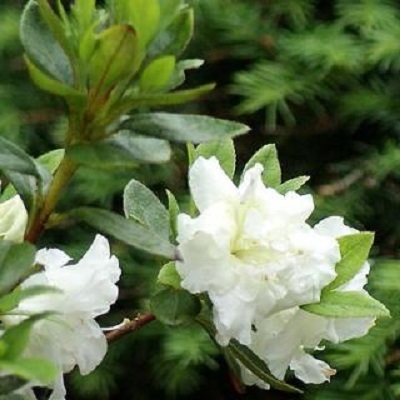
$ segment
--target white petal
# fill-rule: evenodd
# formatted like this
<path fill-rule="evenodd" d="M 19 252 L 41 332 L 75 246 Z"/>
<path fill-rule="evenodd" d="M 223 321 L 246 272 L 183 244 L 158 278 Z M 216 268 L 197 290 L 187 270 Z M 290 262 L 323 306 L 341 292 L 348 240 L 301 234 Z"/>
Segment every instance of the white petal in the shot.
<path fill-rule="evenodd" d="M 115 256 L 110 256 L 110 248 L 108 240 L 103 236 L 98 234 L 89 249 L 79 262 L 77 263 L 77 267 L 81 268 L 101 270 L 108 275 L 109 279 L 114 283 L 118 281 L 120 276 L 120 270 L 118 261 Z"/>
<path fill-rule="evenodd" d="M 311 355 L 300 352 L 290 363 L 290 367 L 294 372 L 296 377 L 306 383 L 320 384 L 326 381 L 329 381 L 331 376 L 335 375 L 336 371 L 330 368 L 328 364 L 320 360 L 316 359 Z"/>
<path fill-rule="evenodd" d="M 213 157 L 206 159 L 200 156 L 194 163 L 190 169 L 189 174 L 189 184 L 192 196 L 198 209 L 202 211 L 208 207 L 220 201 L 237 201 L 238 197 L 238 190 L 230 179 L 225 173 L 221 167 L 217 159 Z"/>
<path fill-rule="evenodd" d="M 45 269 L 54 268 L 58 268 L 62 267 L 68 263 L 72 259 L 67 254 L 60 250 L 56 249 L 41 249 L 36 253 L 35 262 L 45 267 Z"/>
<path fill-rule="evenodd" d="M 262 174 L 264 167 L 258 163 L 244 173 L 243 179 L 239 186 L 240 199 L 242 203 L 246 202 L 246 201 L 255 197 L 260 190 L 265 190 L 265 186 L 262 180 Z"/>
<path fill-rule="evenodd" d="M 359 231 L 344 224 L 344 218 L 336 216 L 333 216 L 320 221 L 314 228 L 319 234 L 331 237 L 336 238 L 346 235 L 358 233 Z"/>
<path fill-rule="evenodd" d="M 28 222 L 28 215 L 23 202 L 20 196 L 17 195 L 0 204 L 0 239 L 3 239 L 16 242 L 22 242 L 24 239 L 25 230 Z"/>
<path fill-rule="evenodd" d="M 57 378 L 53 385 L 53 391 L 50 396 L 48 400 L 65 400 L 66 392 L 64 381 L 63 374 L 60 374 Z"/>
<path fill-rule="evenodd" d="M 179 245 L 179 250 L 182 261 L 176 262 L 176 267 L 178 272 L 182 278 L 182 287 L 193 293 L 200 293 L 206 291 L 218 293 L 226 292 L 233 284 L 236 275 L 233 258 L 229 252 L 219 246 L 214 237 L 204 232 L 198 232 L 193 239 Z"/>
<path fill-rule="evenodd" d="M 349 281 L 337 289 L 339 291 L 361 291 L 365 292 L 363 289 L 364 287 L 367 283 L 367 277 L 369 273 L 370 269 L 370 265 L 369 262 L 365 262 L 357 274 Z"/>

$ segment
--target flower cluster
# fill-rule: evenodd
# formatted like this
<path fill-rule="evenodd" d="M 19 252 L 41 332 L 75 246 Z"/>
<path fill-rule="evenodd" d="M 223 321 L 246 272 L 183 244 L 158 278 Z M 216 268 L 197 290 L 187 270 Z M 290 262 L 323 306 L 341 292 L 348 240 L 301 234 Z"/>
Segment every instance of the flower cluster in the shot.
<path fill-rule="evenodd" d="M 304 382 L 320 383 L 328 379 L 334 372 L 329 366 L 306 352 L 317 348 L 322 339 L 338 342 L 362 335 L 372 326 L 374 318 L 344 319 L 325 318 L 300 309 L 301 305 L 319 302 L 322 290 L 337 277 L 335 267 L 341 257 L 337 238 L 357 231 L 345 226 L 341 217 L 331 217 L 312 227 L 306 222 L 314 208 L 312 196 L 289 192 L 283 195 L 265 186 L 262 180 L 263 166 L 257 164 L 245 172 L 240 184 L 237 188 L 222 169 L 215 157 L 208 159 L 200 157 L 194 163 L 189 172 L 189 184 L 194 201 L 201 215 L 194 218 L 182 213 L 178 218 L 178 247 L 181 259 L 177 264 L 177 269 L 182 279 L 182 287 L 193 293 L 206 293 L 213 304 L 213 316 L 219 344 L 226 346 L 232 338 L 249 347 L 265 362 L 276 377 L 283 379 L 288 367 Z M 337 290 L 362 291 L 369 268 L 367 262 L 359 273 L 349 282 Z M 243 381 L 248 384 L 258 384 L 265 387 L 251 372 L 243 368 Z"/>
<path fill-rule="evenodd" d="M 46 312 L 52 312 L 50 316 L 35 323 L 31 331 L 28 344 L 23 355 L 27 357 L 46 359 L 52 361 L 59 371 L 50 400 L 64 400 L 66 393 L 62 374 L 69 372 L 77 365 L 83 375 L 90 373 L 103 359 L 107 350 L 107 342 L 104 334 L 94 318 L 107 313 L 118 296 L 118 288 L 116 284 L 120 276 L 119 260 L 110 253 L 109 242 L 102 236 L 98 234 L 89 249 L 79 262 L 70 265 L 71 258 L 65 252 L 55 249 L 42 249 L 37 252 L 35 262 L 42 267 L 42 271 L 32 275 L 21 284 L 21 289 L 44 286 L 55 289 L 35 296 L 23 299 L 9 315 L 2 316 L 2 320 L 6 327 L 18 324 L 29 316 Z M 0 206 L 8 206 L 4 219 L 17 208 L 20 214 L 14 216 L 4 236 L 8 239 L 21 240 L 26 226 L 22 222 L 26 213 L 21 199 L 17 196 Z M 6 227 L 0 220 L 0 227 Z M 3 214 L 0 208 L 0 219 Z"/>

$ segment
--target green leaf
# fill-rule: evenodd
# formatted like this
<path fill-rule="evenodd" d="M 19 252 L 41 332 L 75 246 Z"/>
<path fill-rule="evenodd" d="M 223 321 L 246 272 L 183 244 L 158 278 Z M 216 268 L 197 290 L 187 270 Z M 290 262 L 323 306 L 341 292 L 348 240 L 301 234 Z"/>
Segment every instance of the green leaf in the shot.
<path fill-rule="evenodd" d="M 180 8 L 181 8 L 182 2 L 181 0 L 161 0 L 160 3 L 160 28 L 163 29 L 171 23 L 171 22 L 176 16 Z"/>
<path fill-rule="evenodd" d="M 142 46 L 145 46 L 152 40 L 158 29 L 160 20 L 160 7 L 159 0 L 124 0 L 128 7 L 127 12 L 129 13 L 127 17 L 130 23 L 137 29 Z"/>
<path fill-rule="evenodd" d="M 36 160 L 52 174 L 57 170 L 65 154 L 65 150 L 63 149 L 56 149 L 42 155 Z"/>
<path fill-rule="evenodd" d="M 167 190 L 168 202 L 169 219 L 170 225 L 170 240 L 175 241 L 178 234 L 177 223 L 177 218 L 180 212 L 179 205 L 175 197 L 171 192 Z"/>
<path fill-rule="evenodd" d="M 72 12 L 79 23 L 80 29 L 81 31 L 85 31 L 92 23 L 93 15 L 95 11 L 96 1 L 94 0 L 76 0 L 71 7 Z"/>
<path fill-rule="evenodd" d="M 38 187 L 36 179 L 32 176 L 19 173 L 15 172 L 5 172 L 4 175 L 11 183 L 13 185 L 8 185 L 7 189 L 2 197 L 3 200 L 11 197 L 18 193 L 21 197 L 28 211 L 31 209 L 35 202 L 36 195 L 38 191 Z"/>
<path fill-rule="evenodd" d="M 201 307 L 200 300 L 195 296 L 184 290 L 177 290 L 171 287 L 168 287 L 157 293 L 151 298 L 151 304 L 150 302 L 151 309 L 157 319 L 165 324 L 173 326 L 191 322 L 200 313 Z"/>
<path fill-rule="evenodd" d="M 4 240 L 0 240 L 0 294 L 6 293 L 13 289 L 29 274 L 34 263 L 34 261 L 36 250 L 34 246 L 28 243 L 12 243 Z"/>
<path fill-rule="evenodd" d="M 41 89 L 48 92 L 58 96 L 64 97 L 71 101 L 79 102 L 83 102 L 85 98 L 83 93 L 81 93 L 77 90 L 70 86 L 53 78 L 47 74 L 43 72 L 26 56 L 24 58 L 29 71 L 30 77 L 35 84 Z"/>
<path fill-rule="evenodd" d="M 191 8 L 186 8 L 181 11 L 167 27 L 167 28 L 159 32 L 155 38 L 151 43 L 148 50 L 148 58 L 151 59 L 163 55 L 172 55 L 179 56 L 186 48 L 193 34 L 193 28 L 194 24 L 193 11 Z"/>
<path fill-rule="evenodd" d="M 159 91 L 166 88 L 170 81 L 174 71 L 175 67 L 175 56 L 163 56 L 152 61 L 145 69 L 142 74 L 140 78 L 140 88 L 141 92 Z"/>
<path fill-rule="evenodd" d="M 299 393 L 303 393 L 301 390 L 282 381 L 274 377 L 269 370 L 265 362 L 259 358 L 256 354 L 247 347 L 239 343 L 237 340 L 234 339 L 230 341 L 228 347 L 228 351 L 230 351 L 235 358 L 244 366 L 248 369 L 255 375 L 264 382 L 268 384 L 272 387 L 286 392 Z"/>
<path fill-rule="evenodd" d="M 100 87 L 104 92 L 122 79 L 125 79 L 133 75 L 139 69 L 142 59 L 142 53 L 139 46 L 139 41 L 136 32 L 132 26 L 124 24 L 114 25 L 102 31 L 98 36 L 93 56 L 90 61 L 89 65 L 89 69 L 91 85 Z"/>
<path fill-rule="evenodd" d="M 26 384 L 26 380 L 20 378 L 12 375 L 7 375 L 9 376 L 0 376 L 0 395 L 5 395 L 17 390 Z"/>
<path fill-rule="evenodd" d="M 124 205 L 124 211 L 126 218 L 133 219 L 140 224 L 149 229 L 159 236 L 169 241 L 169 213 L 165 207 L 154 193 L 143 184 L 136 180 L 131 180 L 125 188 L 123 197 Z"/>
<path fill-rule="evenodd" d="M 29 339 L 29 335 L 35 323 L 51 315 L 50 313 L 42 313 L 30 317 L 21 322 L 17 325 L 11 327 L 5 330 L 4 334 L 2 335 L 1 340 L 5 345 L 6 350 L 0 359 L 5 360 L 15 360 L 22 355 L 23 351 L 24 351 Z"/>
<path fill-rule="evenodd" d="M 175 70 L 173 73 L 168 86 L 168 89 L 171 90 L 179 86 L 186 81 L 186 70 L 191 69 L 196 69 L 200 67 L 204 64 L 204 60 L 198 59 L 189 59 L 187 60 L 183 60 L 177 63 Z"/>
<path fill-rule="evenodd" d="M 242 124 L 235 122 L 197 115 L 185 115 L 162 113 L 150 113 L 148 114 L 141 114 L 135 115 L 123 121 L 120 127 L 122 129 L 128 129 L 140 135 L 156 137 L 173 141 L 184 142 L 190 141 L 196 143 L 218 139 L 224 139 L 234 137 L 248 132 L 249 128 Z"/>
<path fill-rule="evenodd" d="M 241 344 L 236 340 L 234 339 L 230 341 L 227 347 L 224 348 L 224 352 L 228 352 L 229 357 L 233 357 L 260 379 L 273 387 L 286 392 L 303 393 L 301 390 L 282 381 L 274 377 L 270 372 L 268 367 L 265 362 L 258 357 L 255 353 L 246 346 Z M 216 328 L 207 316 L 201 315 L 196 320 L 209 334 L 213 339 L 216 334 Z"/>
<path fill-rule="evenodd" d="M 330 291 L 328 292 L 322 292 L 321 298 L 319 303 L 310 304 L 302 306 L 301 308 L 308 312 L 326 317 L 337 318 L 353 318 L 376 317 L 386 317 L 390 316 L 390 312 L 384 305 L 367 294 L 359 292 L 345 291 Z"/>
<path fill-rule="evenodd" d="M 214 89 L 215 84 L 206 84 L 192 89 L 176 91 L 171 93 L 161 94 L 146 94 L 138 96 L 127 97 L 121 100 L 118 104 L 112 111 L 114 116 L 118 117 L 131 111 L 134 109 L 141 107 L 170 106 L 185 103 L 192 101 Z"/>
<path fill-rule="evenodd" d="M 56 288 L 48 286 L 43 286 L 37 285 L 39 286 L 33 286 L 23 289 L 18 287 L 11 292 L 5 295 L 0 298 L 0 313 L 4 313 L 16 308 L 21 301 L 27 298 L 49 293 L 56 293 L 60 292 Z"/>
<path fill-rule="evenodd" d="M 235 171 L 236 157 L 234 143 L 230 138 L 225 140 L 220 140 L 212 141 L 198 145 L 195 150 L 195 158 L 202 156 L 205 158 L 209 158 L 215 156 L 219 161 L 222 168 L 231 179 L 233 178 Z"/>
<path fill-rule="evenodd" d="M 176 267 L 175 262 L 169 262 L 162 267 L 158 275 L 157 282 L 165 286 L 169 286 L 175 289 L 181 289 L 181 278 L 176 269 Z"/>
<path fill-rule="evenodd" d="M 279 185 L 276 189 L 279 193 L 284 194 L 285 194 L 291 191 L 296 191 L 302 187 L 309 179 L 309 176 L 300 176 L 295 178 L 294 178 L 287 181 Z"/>
<path fill-rule="evenodd" d="M 13 171 L 35 176 L 40 178 L 40 174 L 35 164 L 34 160 L 19 147 L 15 144 L 5 139 L 4 137 L 0 136 L 0 170 L 9 171 Z"/>
<path fill-rule="evenodd" d="M 21 41 L 30 59 L 42 70 L 47 72 L 55 79 L 69 86 L 73 86 L 74 81 L 72 68 L 67 55 L 50 30 L 44 21 L 40 12 L 37 0 L 30 0 L 25 7 L 21 19 L 20 33 Z M 42 5 L 42 12 L 45 10 Z"/>
<path fill-rule="evenodd" d="M 245 166 L 244 171 L 245 172 L 259 162 L 264 168 L 262 178 L 265 185 L 273 188 L 277 188 L 281 183 L 281 171 L 276 149 L 275 145 L 270 144 L 264 146 L 254 154 Z"/>
<path fill-rule="evenodd" d="M 55 367 L 54 364 L 47 360 L 41 359 L 25 358 L 20 359 L 10 360 L 0 360 L 0 369 L 14 375 L 21 377 L 26 380 L 40 383 L 44 385 L 53 383 L 58 373 L 58 368 Z"/>
<path fill-rule="evenodd" d="M 327 291 L 335 289 L 351 280 L 359 271 L 367 259 L 374 240 L 374 234 L 371 232 L 363 232 L 344 236 L 338 238 L 340 248 L 341 258 L 339 262 L 336 265 L 335 269 L 337 273 L 337 276 L 334 281 L 329 284 L 323 291 Z"/>
<path fill-rule="evenodd" d="M 152 138 L 136 136 L 126 131 L 122 131 L 109 139 L 97 143 L 87 144 L 77 144 L 66 148 L 67 156 L 79 164 L 103 169 L 126 168 L 135 168 L 141 163 L 163 163 L 169 161 L 171 154 L 171 149 L 168 141 Z"/>
<path fill-rule="evenodd" d="M 153 254 L 162 256 L 169 259 L 175 259 L 175 247 L 168 241 L 156 234 L 154 232 L 131 220 L 126 219 L 117 214 L 105 210 L 87 207 L 83 207 L 71 211 L 70 215 L 90 225 L 99 231 L 104 232 L 127 244 Z"/>
<path fill-rule="evenodd" d="M 53 10 L 49 4 L 48 0 L 38 0 L 40 14 L 43 20 L 54 37 L 61 46 L 65 52 L 69 57 L 70 60 L 73 60 L 73 54 L 74 54 L 70 39 L 69 39 L 67 34 L 67 30 L 62 21 Z M 91 1 L 86 0 L 86 4 Z"/>

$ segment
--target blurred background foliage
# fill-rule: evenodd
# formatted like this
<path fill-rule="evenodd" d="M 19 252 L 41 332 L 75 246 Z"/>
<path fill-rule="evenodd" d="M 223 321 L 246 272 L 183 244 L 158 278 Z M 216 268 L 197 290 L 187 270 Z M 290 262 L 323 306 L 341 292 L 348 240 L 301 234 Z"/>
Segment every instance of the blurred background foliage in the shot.
<path fill-rule="evenodd" d="M 307 388 L 305 395 L 299 397 L 249 388 L 246 394 L 237 394 L 219 352 L 207 336 L 195 327 L 166 328 L 156 322 L 112 345 L 104 363 L 88 377 L 81 377 L 76 371 L 68 377 L 71 399 L 223 399 L 283 399 L 300 398 L 316 400 L 342 399 L 385 400 L 400 398 L 400 260 L 400 114 L 400 6 L 398 2 L 387 0 L 196 0 L 196 36 L 185 55 L 207 61 L 203 68 L 189 74 L 188 85 L 217 81 L 217 89 L 199 101 L 180 107 L 180 111 L 200 113 L 231 119 L 238 119 L 252 126 L 252 132 L 237 141 L 239 167 L 264 143 L 276 143 L 285 176 L 312 175 L 307 190 L 314 194 L 316 203 L 315 220 L 334 214 L 343 215 L 348 223 L 358 228 L 376 231 L 373 266 L 370 281 L 370 291 L 391 309 L 392 319 L 379 321 L 368 336 L 336 346 L 328 346 L 322 354 L 339 372 L 331 384 Z M 65 126 L 63 103 L 37 89 L 29 82 L 18 37 L 18 26 L 23 0 L 1 0 L 0 8 L 0 134 L 22 145 L 35 156 L 61 146 L 60 138 Z M 101 205 L 121 211 L 121 190 L 132 177 L 143 181 L 165 200 L 165 186 L 184 202 L 186 172 L 184 148 L 177 146 L 171 163 L 161 166 L 143 166 L 137 169 L 113 171 L 87 168 L 79 173 L 62 199 L 61 209 L 71 204 Z M 146 302 L 161 263 L 115 242 L 113 251 L 118 254 L 124 271 L 120 299 L 113 312 L 102 321 L 103 325 L 114 324 L 146 307 Z M 75 257 L 80 257 L 95 233 L 85 227 L 69 226 L 64 230 L 53 230 L 43 238 L 42 246 L 55 243 Z"/>

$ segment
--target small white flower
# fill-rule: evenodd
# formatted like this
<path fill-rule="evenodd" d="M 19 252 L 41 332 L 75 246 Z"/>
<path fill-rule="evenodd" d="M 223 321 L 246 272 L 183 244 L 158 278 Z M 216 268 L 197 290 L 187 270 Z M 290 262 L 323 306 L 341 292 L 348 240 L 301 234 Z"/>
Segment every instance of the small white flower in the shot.
<path fill-rule="evenodd" d="M 17 195 L 0 204 L 0 239 L 8 240 L 15 242 L 22 242 L 24 239 L 25 230 L 27 225 L 28 219 L 28 215 L 21 197 Z"/>
<path fill-rule="evenodd" d="M 54 316 L 36 323 L 31 332 L 29 343 L 26 350 L 26 356 L 45 358 L 53 362 L 59 369 L 60 373 L 53 386 L 51 400 L 64 400 L 66 394 L 62 374 L 70 371 L 78 364 L 81 374 L 88 374 L 102 361 L 107 349 L 107 344 L 104 334 L 94 318 L 107 312 L 118 296 L 118 287 L 114 284 L 119 280 L 120 272 L 118 259 L 111 255 L 108 240 L 101 235 L 97 235 L 89 250 L 78 263 L 66 265 L 71 259 L 64 252 L 55 249 L 47 250 L 41 250 L 37 253 L 36 262 L 44 265 L 44 271 L 36 274 L 27 279 L 21 286 L 25 288 L 37 285 L 47 285 L 58 289 L 60 293 L 50 293 L 28 298 L 22 301 L 14 312 L 16 314 L 27 315 L 50 311 L 55 312 Z M 10 316 L 5 319 L 5 324 L 15 324 L 25 317 Z"/>
<path fill-rule="evenodd" d="M 306 350 L 317 350 L 322 340 L 326 340 L 336 343 L 365 335 L 374 324 L 375 318 L 328 318 L 309 313 L 297 307 L 283 311 L 265 319 L 258 324 L 258 330 L 252 334 L 252 342 L 250 346 L 254 352 L 260 356 L 267 364 L 272 373 L 279 379 L 283 379 L 288 368 L 290 368 L 298 378 L 306 383 L 318 384 L 328 380 L 336 372 L 327 364 L 306 353 Z M 314 229 L 321 234 L 333 237 L 338 237 L 359 232 L 356 230 L 348 227 L 343 223 L 343 219 L 338 217 L 330 217 L 319 223 Z M 363 288 L 367 280 L 366 277 L 369 271 L 369 264 L 365 263 L 356 276 L 348 282 L 337 289 L 339 292 L 347 290 L 365 292 Z M 266 386 L 248 370 L 242 367 L 242 377 L 247 385 L 255 384 L 261 387 Z"/>
<path fill-rule="evenodd" d="M 189 183 L 192 195 L 200 214 L 196 219 L 182 213 L 178 218 L 178 247 L 182 261 L 177 262 L 177 269 L 182 278 L 182 287 L 193 293 L 206 292 L 213 303 L 214 321 L 218 332 L 217 339 L 223 346 L 233 337 L 248 346 L 252 341 L 252 327 L 258 328 L 257 324 L 272 314 L 300 305 L 319 301 L 321 289 L 336 277 L 335 265 L 340 259 L 339 245 L 333 237 L 321 234 L 305 222 L 315 207 L 311 195 L 302 196 L 292 191 L 283 196 L 275 190 L 264 186 L 261 176 L 263 168 L 259 163 L 246 172 L 238 188 L 223 171 L 215 157 L 207 159 L 199 157 L 189 171 Z"/>

